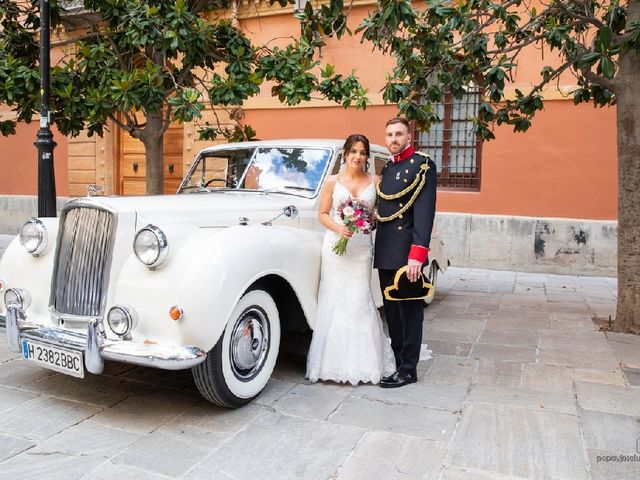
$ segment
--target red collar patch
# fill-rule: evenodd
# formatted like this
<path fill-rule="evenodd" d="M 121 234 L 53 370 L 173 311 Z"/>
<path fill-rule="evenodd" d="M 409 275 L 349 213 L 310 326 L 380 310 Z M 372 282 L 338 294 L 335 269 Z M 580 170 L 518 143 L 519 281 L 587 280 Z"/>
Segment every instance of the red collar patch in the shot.
<path fill-rule="evenodd" d="M 410 145 L 403 150 L 403 151 L 398 154 L 392 156 L 392 161 L 395 163 L 400 162 L 412 156 L 415 152 L 414 147 Z"/>

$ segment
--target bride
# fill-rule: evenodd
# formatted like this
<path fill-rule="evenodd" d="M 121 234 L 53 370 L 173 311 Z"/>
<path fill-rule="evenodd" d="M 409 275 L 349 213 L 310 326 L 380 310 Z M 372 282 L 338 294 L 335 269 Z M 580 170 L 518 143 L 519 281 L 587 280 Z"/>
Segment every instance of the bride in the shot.
<path fill-rule="evenodd" d="M 327 229 L 322 248 L 321 276 L 318 300 L 317 320 L 307 360 L 306 376 L 310 381 L 327 380 L 356 384 L 360 382 L 378 383 L 382 377 L 390 375 L 397 369 L 389 339 L 383 331 L 381 320 L 373 300 L 370 286 L 372 266 L 372 240 L 370 234 L 352 233 L 344 224 L 337 212 L 339 206 L 350 198 L 365 203 L 372 212 L 376 199 L 375 183 L 379 178 L 366 172 L 370 154 L 369 141 L 364 135 L 354 134 L 347 138 L 344 145 L 344 166 L 338 174 L 328 178 L 321 193 L 319 211 L 319 220 Z M 344 256 L 337 255 L 332 249 L 341 236 L 349 240 Z"/>

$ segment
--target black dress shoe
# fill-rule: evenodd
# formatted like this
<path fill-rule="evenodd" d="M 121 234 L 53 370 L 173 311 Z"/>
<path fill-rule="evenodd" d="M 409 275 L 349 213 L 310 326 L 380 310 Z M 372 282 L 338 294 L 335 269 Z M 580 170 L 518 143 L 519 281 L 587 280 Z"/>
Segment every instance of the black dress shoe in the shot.
<path fill-rule="evenodd" d="M 394 372 L 394 373 L 388 376 L 385 376 L 381 378 L 380 382 L 389 382 L 394 376 L 397 372 Z"/>
<path fill-rule="evenodd" d="M 417 381 L 416 375 L 407 374 L 403 374 L 399 372 L 395 372 L 387 381 L 381 381 L 379 385 L 383 388 L 396 388 L 404 386 L 413 383 Z"/>

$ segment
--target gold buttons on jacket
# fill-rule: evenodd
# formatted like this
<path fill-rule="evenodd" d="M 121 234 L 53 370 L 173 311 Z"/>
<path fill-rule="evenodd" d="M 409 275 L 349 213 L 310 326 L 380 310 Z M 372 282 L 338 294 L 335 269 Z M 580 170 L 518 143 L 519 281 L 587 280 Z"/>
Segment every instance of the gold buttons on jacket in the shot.
<path fill-rule="evenodd" d="M 407 169 L 405 169 L 405 173 L 408 174 L 409 172 L 409 170 Z"/>
<path fill-rule="evenodd" d="M 400 214 L 398 218 L 402 219 L 403 217 L 402 213 L 401 216 Z"/>
<path fill-rule="evenodd" d="M 403 203 L 399 203 L 399 207 L 403 207 L 405 205 Z"/>
<path fill-rule="evenodd" d="M 398 230 L 402 230 L 404 228 L 402 226 L 398 226 L 397 228 Z"/>
<path fill-rule="evenodd" d="M 410 159 L 410 163 L 413 164 L 414 163 L 414 159 Z"/>
<path fill-rule="evenodd" d="M 409 181 L 406 179 L 407 178 L 403 179 L 404 183 L 407 183 Z"/>

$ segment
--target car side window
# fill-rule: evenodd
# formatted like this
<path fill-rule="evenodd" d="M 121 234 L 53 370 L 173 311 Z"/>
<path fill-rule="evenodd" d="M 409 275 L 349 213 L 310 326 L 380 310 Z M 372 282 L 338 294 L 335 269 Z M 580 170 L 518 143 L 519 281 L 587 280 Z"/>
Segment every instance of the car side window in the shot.
<path fill-rule="evenodd" d="M 376 175 L 380 175 L 383 168 L 386 164 L 388 162 L 388 158 L 384 157 L 376 156 L 374 156 L 374 163 L 375 173 Z"/>
<path fill-rule="evenodd" d="M 342 152 L 337 155 L 337 157 L 335 163 L 331 172 L 331 175 L 337 175 L 339 172 L 342 165 L 343 154 Z"/>

